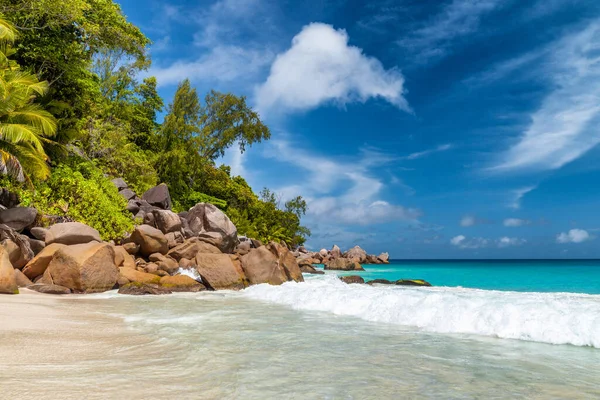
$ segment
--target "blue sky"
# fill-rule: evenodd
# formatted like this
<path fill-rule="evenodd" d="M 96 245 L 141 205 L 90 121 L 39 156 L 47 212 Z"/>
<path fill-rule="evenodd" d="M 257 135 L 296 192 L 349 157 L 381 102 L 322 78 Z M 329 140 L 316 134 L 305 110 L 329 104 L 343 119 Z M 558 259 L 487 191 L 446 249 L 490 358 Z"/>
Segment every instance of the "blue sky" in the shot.
<path fill-rule="evenodd" d="M 150 73 L 158 78 L 161 95 L 169 102 L 179 81 L 189 77 L 201 94 L 213 89 L 245 95 L 272 130 L 272 140 L 255 146 L 242 155 L 233 150 L 223 159 L 257 191 L 266 185 L 285 199 L 300 194 L 309 201 L 309 212 L 303 221 L 314 233 L 306 244 L 315 250 L 336 243 L 344 248 L 359 244 L 370 252 L 389 251 L 394 258 L 600 258 L 600 192 L 597 185 L 600 178 L 600 1 L 544 0 L 347 1 L 337 0 L 302 1 L 244 0 L 193 1 L 121 0 L 124 11 L 153 41 Z"/>

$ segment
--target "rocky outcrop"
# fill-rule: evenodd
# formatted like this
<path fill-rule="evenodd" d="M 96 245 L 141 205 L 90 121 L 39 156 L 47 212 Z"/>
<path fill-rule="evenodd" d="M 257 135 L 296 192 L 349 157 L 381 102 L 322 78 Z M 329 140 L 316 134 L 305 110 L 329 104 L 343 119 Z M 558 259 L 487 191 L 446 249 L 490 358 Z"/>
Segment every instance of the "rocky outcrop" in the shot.
<path fill-rule="evenodd" d="M 245 275 L 240 262 L 237 256 L 222 254 L 198 253 L 196 256 L 196 269 L 200 275 L 204 284 L 210 289 L 216 290 L 223 289 L 228 289 L 239 290 L 248 286 L 248 281 Z"/>
<path fill-rule="evenodd" d="M 44 273 L 41 283 L 58 285 L 66 287 L 77 293 L 85 293 L 102 292 L 113 288 L 119 277 L 119 271 L 115 263 L 114 248 L 109 243 L 92 243 L 67 246 L 57 250 Z"/>
<path fill-rule="evenodd" d="M 127 183 L 121 178 L 116 178 L 111 180 L 111 182 L 114 184 L 118 191 L 120 191 L 124 189 L 127 189 L 128 187 Z"/>
<path fill-rule="evenodd" d="M 0 210 L 0 223 L 4 224 L 17 231 L 21 231 L 26 228 L 32 225 L 36 218 L 38 213 L 35 208 L 25 207 L 17 207 L 4 210 Z"/>
<path fill-rule="evenodd" d="M 344 253 L 344 257 L 348 259 L 353 260 L 358 263 L 362 264 L 367 262 L 367 255 L 366 251 L 361 248 L 359 247 L 361 246 L 356 246 Z"/>
<path fill-rule="evenodd" d="M 85 244 L 94 241 L 101 242 L 101 238 L 97 230 L 79 222 L 68 222 L 64 223 L 60 223 L 50 226 L 47 231 L 44 238 L 46 245 L 57 243 L 68 245 Z"/>
<path fill-rule="evenodd" d="M 134 230 L 130 237 L 130 241 L 140 246 L 139 252 L 144 256 L 148 256 L 154 253 L 168 254 L 168 242 L 164 234 L 160 230 L 148 225 L 139 225 Z"/>
<path fill-rule="evenodd" d="M 175 273 L 179 269 L 179 265 L 178 261 L 167 255 L 168 256 L 158 253 L 154 253 L 149 256 L 149 260 L 157 265 L 158 269 L 166 272 L 171 275 Z"/>
<path fill-rule="evenodd" d="M 0 188 L 0 205 L 4 207 L 9 209 L 17 206 L 21 201 L 17 193 L 13 192 L 12 192 L 6 188 Z"/>
<path fill-rule="evenodd" d="M 330 257 L 333 258 L 339 258 L 342 256 L 341 249 L 336 245 L 334 245 L 331 250 L 330 253 Z"/>
<path fill-rule="evenodd" d="M 388 262 L 389 264 L 389 255 L 386 251 L 385 253 L 382 253 L 378 256 L 377 257 L 378 262 L 387 264 Z"/>
<path fill-rule="evenodd" d="M 146 201 L 152 206 L 158 207 L 164 210 L 170 210 L 172 207 L 172 203 L 168 188 L 166 184 L 163 183 L 159 185 L 152 188 L 145 192 L 142 196 L 142 200 Z"/>
<path fill-rule="evenodd" d="M 186 218 L 189 231 L 195 236 L 197 236 L 203 240 L 216 246 L 224 253 L 232 253 L 238 243 L 237 230 L 235 226 L 225 214 L 214 205 L 207 203 L 198 203 L 188 211 Z"/>
<path fill-rule="evenodd" d="M 14 269 L 10 261 L 8 253 L 3 246 L 0 246 L 0 294 L 18 294 L 19 292 L 17 282 L 15 276 Z"/>
<path fill-rule="evenodd" d="M 16 243 L 9 239 L 8 239 L 1 242 L 2 245 L 8 253 L 10 261 L 14 268 L 22 269 L 33 257 L 33 251 L 26 253 L 22 252 L 20 247 Z"/>
<path fill-rule="evenodd" d="M 364 284 L 365 282 L 363 278 L 359 276 L 355 275 L 352 275 L 348 276 L 342 276 L 338 278 L 343 282 L 347 284 Z"/>
<path fill-rule="evenodd" d="M 302 274 L 294 256 L 290 253 L 288 249 L 276 243 L 270 243 L 269 245 L 250 250 L 249 253 L 241 257 L 242 267 L 246 276 L 251 284 L 257 284 L 268 283 L 272 285 L 279 285 L 285 282 L 293 280 L 300 283 L 304 280 Z"/>
<path fill-rule="evenodd" d="M 30 279 L 33 280 L 37 277 L 44 274 L 47 268 L 55 253 L 60 249 L 66 247 L 64 244 L 54 243 L 46 247 L 36 256 L 30 261 L 26 265 L 23 269 L 23 273 Z"/>
<path fill-rule="evenodd" d="M 361 265 L 357 262 L 351 259 L 341 258 L 336 258 L 328 262 L 325 266 L 325 270 L 333 270 L 354 271 L 364 271 Z"/>

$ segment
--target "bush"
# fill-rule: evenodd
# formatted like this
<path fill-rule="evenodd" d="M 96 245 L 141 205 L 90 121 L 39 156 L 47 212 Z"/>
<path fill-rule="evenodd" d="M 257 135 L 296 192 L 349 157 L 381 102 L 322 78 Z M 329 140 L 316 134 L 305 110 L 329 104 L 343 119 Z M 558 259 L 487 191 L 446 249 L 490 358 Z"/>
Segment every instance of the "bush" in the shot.
<path fill-rule="evenodd" d="M 50 178 L 45 182 L 37 182 L 35 190 L 24 188 L 17 188 L 22 200 L 22 205 L 36 207 L 41 214 L 65 216 L 88 225 L 98 230 L 103 240 L 119 239 L 132 230 L 134 223 L 129 212 L 125 210 L 127 203 L 108 178 L 104 176 L 101 170 L 91 162 L 71 159 L 68 163 L 61 164 L 53 169 Z"/>

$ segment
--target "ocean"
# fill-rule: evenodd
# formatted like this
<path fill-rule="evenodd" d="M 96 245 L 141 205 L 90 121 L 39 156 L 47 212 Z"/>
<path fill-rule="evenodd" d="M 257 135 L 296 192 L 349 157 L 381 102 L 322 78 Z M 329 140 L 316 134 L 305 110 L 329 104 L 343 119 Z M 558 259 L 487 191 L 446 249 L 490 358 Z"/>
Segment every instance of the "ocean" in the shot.
<path fill-rule="evenodd" d="M 280 286 L 258 285 L 239 292 L 210 292 L 152 297 L 121 296 L 114 292 L 80 297 L 80 306 L 98 314 L 106 315 L 123 324 L 137 345 L 120 344 L 114 353 L 77 364 L 57 357 L 51 368 L 33 368 L 29 365 L 14 365 L 0 373 L 8 393 L 18 395 L 17 386 L 11 391 L 12 376 L 22 389 L 25 381 L 39 383 L 26 388 L 33 397 L 56 389 L 63 398 L 75 398 L 85 391 L 86 398 L 237 399 L 600 399 L 600 262 L 593 261 L 397 261 L 387 265 L 365 266 L 366 271 L 358 273 L 368 279 L 422 278 L 436 287 L 346 285 L 336 278 L 337 273 L 308 276 L 305 283 L 290 282 Z"/>

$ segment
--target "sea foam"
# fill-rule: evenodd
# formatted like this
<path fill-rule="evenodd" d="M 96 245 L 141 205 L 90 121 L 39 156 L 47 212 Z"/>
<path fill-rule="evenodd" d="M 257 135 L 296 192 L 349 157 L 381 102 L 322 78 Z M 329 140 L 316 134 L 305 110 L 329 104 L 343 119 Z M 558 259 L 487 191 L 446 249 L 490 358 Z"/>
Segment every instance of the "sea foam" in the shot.
<path fill-rule="evenodd" d="M 558 344 L 567 344 L 600 348 L 600 296 L 568 293 L 543 293 L 495 291 L 448 287 L 420 288 L 389 286 L 348 285 L 343 283 L 334 276 L 327 276 L 317 279 L 310 279 L 303 283 L 288 282 L 280 286 L 258 285 L 246 289 L 243 295 L 249 298 L 285 305 L 300 310 L 329 312 L 338 315 L 357 317 L 369 321 L 395 324 L 419 328 L 429 332 L 471 334 Z"/>

